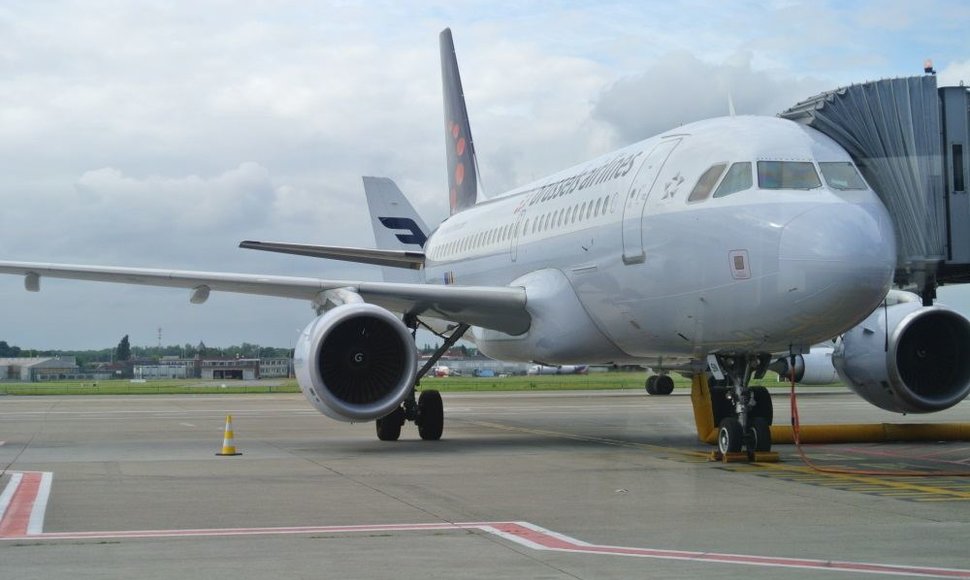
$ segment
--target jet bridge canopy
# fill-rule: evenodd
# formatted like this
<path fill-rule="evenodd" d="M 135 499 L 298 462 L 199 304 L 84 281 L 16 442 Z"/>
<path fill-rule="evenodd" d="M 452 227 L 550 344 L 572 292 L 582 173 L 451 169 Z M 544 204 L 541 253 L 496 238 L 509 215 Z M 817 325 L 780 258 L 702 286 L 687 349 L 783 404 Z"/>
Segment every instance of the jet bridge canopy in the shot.
<path fill-rule="evenodd" d="M 963 87 L 937 88 L 935 75 L 883 80 L 844 87 L 812 97 L 783 112 L 780 116 L 806 124 L 833 138 L 849 152 L 870 184 L 888 208 L 895 225 L 898 260 L 896 282 L 902 286 L 916 286 L 928 302 L 934 297 L 937 283 L 970 281 L 970 202 L 966 188 L 967 161 L 965 151 L 970 127 L 967 114 L 970 97 Z"/>

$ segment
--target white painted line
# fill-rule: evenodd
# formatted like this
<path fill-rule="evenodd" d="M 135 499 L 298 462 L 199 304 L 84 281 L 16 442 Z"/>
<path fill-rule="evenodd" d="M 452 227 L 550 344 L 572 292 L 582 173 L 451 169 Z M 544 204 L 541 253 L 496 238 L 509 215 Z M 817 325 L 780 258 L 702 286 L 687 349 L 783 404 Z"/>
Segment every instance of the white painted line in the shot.
<path fill-rule="evenodd" d="M 53 475 L 53 472 L 44 472 L 42 476 L 36 497 L 34 501 L 27 527 L 26 535 L 37 535 L 43 533 L 43 527 L 46 509 L 49 499 Z"/>
<path fill-rule="evenodd" d="M 0 496 L 0 522 L 1 522 L 13 496 L 20 484 L 24 473 L 16 472 L 11 474 L 10 480 Z"/>
<path fill-rule="evenodd" d="M 60 532 L 33 534 L 32 539 L 43 540 L 116 539 L 198 537 L 220 537 L 322 533 L 339 534 L 344 533 L 424 531 L 445 530 L 476 530 L 495 535 L 530 549 L 590 555 L 634 557 L 715 564 L 740 565 L 833 572 L 849 572 L 893 576 L 915 576 L 937 578 L 957 578 L 970 579 L 970 569 L 943 568 L 876 563 L 782 557 L 618 546 L 593 544 L 525 522 L 484 522 L 452 523 L 438 523 L 291 527 L 120 531 L 110 532 Z M 26 536 L 10 535 L 0 540 L 15 540 Z"/>

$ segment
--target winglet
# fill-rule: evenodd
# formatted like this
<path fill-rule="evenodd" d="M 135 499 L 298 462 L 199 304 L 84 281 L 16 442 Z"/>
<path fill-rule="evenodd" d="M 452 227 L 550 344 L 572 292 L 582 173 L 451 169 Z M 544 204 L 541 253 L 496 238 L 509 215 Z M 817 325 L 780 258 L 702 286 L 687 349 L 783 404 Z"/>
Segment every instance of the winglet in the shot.
<path fill-rule="evenodd" d="M 473 206 L 477 201 L 477 163 L 451 31 L 448 27 L 439 34 L 440 45 L 445 123 L 450 209 L 452 215 L 460 211 Z"/>

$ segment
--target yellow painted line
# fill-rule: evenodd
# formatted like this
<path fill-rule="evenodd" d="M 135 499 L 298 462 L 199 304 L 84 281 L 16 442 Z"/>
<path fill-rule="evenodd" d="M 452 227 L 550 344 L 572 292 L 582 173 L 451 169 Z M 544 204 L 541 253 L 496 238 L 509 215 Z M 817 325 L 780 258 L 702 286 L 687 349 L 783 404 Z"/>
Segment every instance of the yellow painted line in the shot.
<path fill-rule="evenodd" d="M 834 474 L 826 473 L 826 475 L 837 481 L 855 482 L 891 489 L 917 491 L 923 493 L 965 499 L 970 499 L 970 493 L 958 491 L 942 487 L 927 485 L 909 481 L 900 481 L 892 479 L 884 479 L 872 476 L 849 474 Z M 774 464 L 759 464 L 769 469 L 812 473 L 817 473 L 809 467 Z"/>
<path fill-rule="evenodd" d="M 853 491 L 852 487 L 857 484 L 863 484 L 874 487 L 874 491 L 869 493 L 876 493 L 880 490 L 897 490 L 945 497 L 941 501 L 956 499 L 970 500 L 970 492 L 967 492 L 908 481 L 900 481 L 864 475 L 823 473 L 816 471 L 807 466 L 778 463 L 752 463 L 748 464 L 726 464 L 726 468 L 732 471 L 750 473 L 760 469 L 778 472 L 783 478 L 808 477 L 820 478 L 817 484 L 825 486 L 844 486 L 847 491 Z M 602 444 L 633 449 L 648 449 L 662 453 L 706 460 L 709 453 L 698 451 L 591 436 L 576 435 L 554 431 L 513 426 L 483 421 L 467 421 L 468 423 L 483 427 L 526 434 Z M 856 468 L 839 466 L 834 469 L 854 469 Z"/>

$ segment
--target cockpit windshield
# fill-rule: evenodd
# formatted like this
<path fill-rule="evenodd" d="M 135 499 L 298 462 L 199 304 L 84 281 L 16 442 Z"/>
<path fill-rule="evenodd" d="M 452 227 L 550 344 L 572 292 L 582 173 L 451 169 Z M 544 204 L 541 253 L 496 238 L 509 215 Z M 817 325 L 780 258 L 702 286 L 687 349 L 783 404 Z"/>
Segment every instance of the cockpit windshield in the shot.
<path fill-rule="evenodd" d="M 751 188 L 753 184 L 752 180 L 751 165 L 749 162 L 737 162 L 732 165 L 716 190 L 713 197 L 717 198 L 726 196 L 737 192 L 746 190 Z"/>
<path fill-rule="evenodd" d="M 779 161 L 758 161 L 758 184 L 761 189 L 793 189 L 808 190 L 818 188 L 822 185 L 813 163 L 809 162 Z"/>
<path fill-rule="evenodd" d="M 863 190 L 867 189 L 867 185 L 859 174 L 853 163 L 849 162 L 820 162 L 819 166 L 826 183 L 830 188 L 838 190 Z"/>

